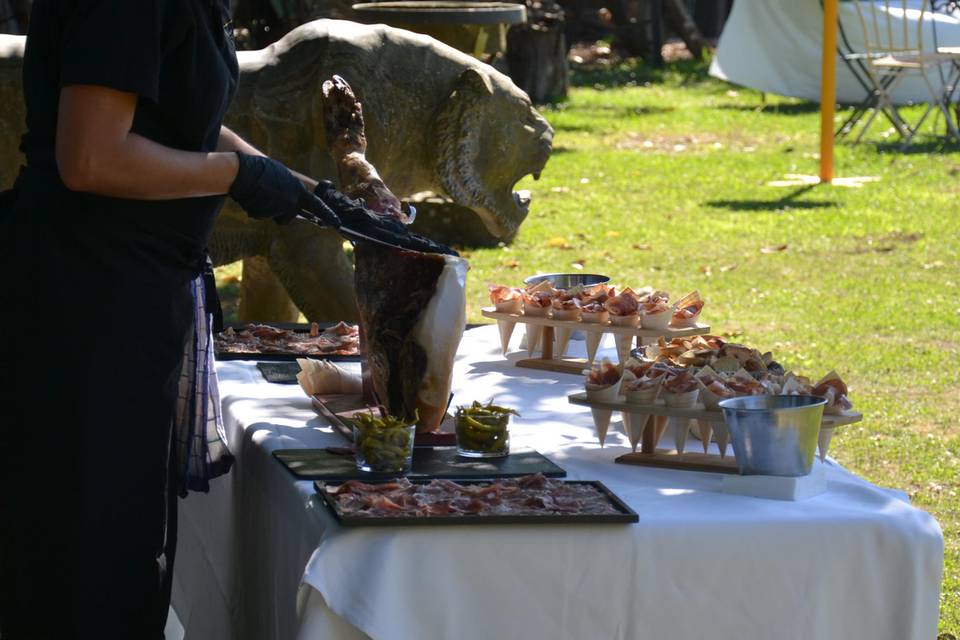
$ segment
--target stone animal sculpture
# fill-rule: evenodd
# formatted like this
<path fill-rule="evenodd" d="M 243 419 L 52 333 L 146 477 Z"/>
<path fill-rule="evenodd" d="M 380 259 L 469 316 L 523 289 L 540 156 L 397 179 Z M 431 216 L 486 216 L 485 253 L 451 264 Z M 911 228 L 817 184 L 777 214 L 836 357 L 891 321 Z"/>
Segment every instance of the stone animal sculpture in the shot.
<path fill-rule="evenodd" d="M 340 20 L 318 20 L 299 27 L 267 49 L 238 53 L 241 71 L 240 89 L 227 117 L 227 124 L 265 152 L 307 175 L 335 180 L 336 168 L 328 152 L 321 112 L 321 85 L 336 73 L 350 82 L 363 106 L 369 143 L 368 156 L 392 191 L 401 197 L 431 190 L 476 213 L 491 233 L 506 240 L 514 236 L 528 212 L 529 202 L 513 191 L 516 182 L 528 175 L 538 176 L 550 155 L 553 130 L 510 79 L 486 64 L 426 36 L 380 25 L 364 25 Z M 298 222 L 285 226 L 250 219 L 228 204 L 218 221 L 209 247 L 217 265 L 245 259 L 243 296 L 278 303 L 273 273 L 297 306 L 311 320 L 355 319 L 352 264 L 338 235 Z M 23 127 L 22 90 L 20 78 L 24 38 L 6 35 L 0 38 L 0 129 L 0 186 L 10 185 L 23 158 L 15 152 Z M 242 315 L 261 320 L 287 320 L 274 309 L 247 305 Z"/>

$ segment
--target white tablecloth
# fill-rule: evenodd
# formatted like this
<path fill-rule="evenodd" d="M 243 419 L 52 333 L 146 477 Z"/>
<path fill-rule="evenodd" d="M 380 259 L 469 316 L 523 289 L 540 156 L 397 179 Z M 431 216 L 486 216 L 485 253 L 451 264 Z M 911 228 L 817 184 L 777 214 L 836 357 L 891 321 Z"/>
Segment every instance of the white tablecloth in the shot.
<path fill-rule="evenodd" d="M 823 15 L 819 0 L 736 0 L 722 34 L 710 70 L 712 76 L 765 92 L 817 101 L 820 97 Z M 838 17 L 850 46 L 838 35 L 838 42 L 844 52 L 864 53 L 865 34 L 853 2 L 840 1 Z M 837 57 L 837 101 L 846 104 L 858 104 L 867 94 L 843 61 Z M 929 91 L 919 75 L 908 73 L 893 93 L 893 100 L 899 104 L 930 101 Z M 904 16 L 898 1 L 889 3 L 893 10 L 893 33 L 898 36 L 903 33 L 902 20 L 908 21 L 907 30 L 912 43 L 916 42 L 921 0 L 912 0 L 908 6 L 914 7 Z M 960 16 L 936 16 L 936 41 L 939 46 L 960 46 Z M 934 49 L 933 19 L 925 19 L 923 46 L 927 52 Z M 934 70 L 929 78 L 935 89 L 941 86 L 941 77 Z"/>
<path fill-rule="evenodd" d="M 567 404 L 566 395 L 580 388 L 577 377 L 516 368 L 500 356 L 496 328 L 486 327 L 466 333 L 455 369 L 456 402 L 495 398 L 522 411 L 511 428 L 512 445 L 535 447 L 566 469 L 570 479 L 600 479 L 641 515 L 637 525 L 340 529 L 317 501 L 308 482 L 296 482 L 268 453 L 278 447 L 321 446 L 337 439 L 314 415 L 296 387 L 265 384 L 252 364 L 221 364 L 230 445 L 238 449 L 238 468 L 208 496 L 192 496 L 184 503 L 174 605 L 191 638 L 361 638 L 358 629 L 374 638 L 558 638 L 745 639 L 754 638 L 931 640 L 936 635 L 944 543 L 937 523 L 898 494 L 875 487 L 833 464 L 828 464 L 829 493 L 804 502 L 790 503 L 720 494 L 717 475 L 614 465 L 613 458 L 627 450 L 625 437 L 613 433 L 602 450 L 596 443 L 589 410 Z M 298 618 L 294 598 L 301 576 L 303 583 Z"/>

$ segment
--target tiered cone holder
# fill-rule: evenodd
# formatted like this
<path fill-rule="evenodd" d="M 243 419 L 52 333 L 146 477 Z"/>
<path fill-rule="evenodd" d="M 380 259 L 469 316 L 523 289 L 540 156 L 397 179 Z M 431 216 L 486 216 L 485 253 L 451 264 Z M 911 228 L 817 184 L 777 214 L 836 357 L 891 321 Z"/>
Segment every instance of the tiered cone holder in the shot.
<path fill-rule="evenodd" d="M 659 401 L 653 404 L 641 404 L 629 401 L 622 396 L 606 401 L 588 399 L 587 393 L 571 394 L 568 399 L 571 404 L 590 407 L 594 419 L 596 430 L 601 446 L 605 444 L 607 434 L 615 412 L 621 413 L 624 433 L 628 438 L 633 453 L 619 456 L 615 461 L 619 463 L 712 472 L 737 473 L 736 457 L 729 455 L 730 435 L 721 410 L 706 410 L 700 403 L 690 408 L 670 407 Z M 824 414 L 818 441 L 818 456 L 825 461 L 836 428 L 862 421 L 862 414 L 851 411 L 841 414 Z M 688 436 L 692 429 L 699 436 L 703 452 L 689 450 Z M 665 432 L 671 432 L 674 447 L 667 449 L 658 447 Z M 717 444 L 716 452 L 711 451 L 711 441 Z"/>
<path fill-rule="evenodd" d="M 611 324 L 572 320 L 560 320 L 548 317 L 499 312 L 491 307 L 482 309 L 482 316 L 496 320 L 498 326 L 503 354 L 507 354 L 510 349 L 510 342 L 517 324 L 524 324 L 526 331 L 526 350 L 528 357 L 517 361 L 516 366 L 566 373 L 580 374 L 594 362 L 604 335 L 613 334 L 620 362 L 626 361 L 635 345 L 653 344 L 660 336 L 668 340 L 673 338 L 707 334 L 711 331 L 708 325 L 700 324 L 686 328 L 645 329 L 638 326 L 618 326 Z M 577 330 L 585 332 L 587 359 L 565 357 L 572 335 Z"/>

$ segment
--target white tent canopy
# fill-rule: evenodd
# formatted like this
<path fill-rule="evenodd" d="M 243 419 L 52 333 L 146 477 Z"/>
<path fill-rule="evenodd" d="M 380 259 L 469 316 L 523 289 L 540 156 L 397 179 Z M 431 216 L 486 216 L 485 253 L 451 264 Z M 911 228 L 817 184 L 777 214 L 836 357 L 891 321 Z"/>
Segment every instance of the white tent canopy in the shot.
<path fill-rule="evenodd" d="M 770 93 L 819 101 L 821 88 L 821 64 L 823 13 L 819 0 L 736 0 L 719 42 L 718 48 L 710 69 L 711 75 L 733 83 Z M 864 52 L 864 32 L 853 2 L 840 1 L 838 9 L 839 24 L 838 45 L 844 51 Z M 837 101 L 846 104 L 860 103 L 866 95 L 865 90 L 838 55 L 837 64 Z M 900 104 L 929 101 L 929 92 L 920 77 L 910 76 L 899 84 L 893 95 L 894 101 Z M 939 46 L 960 46 L 960 16 L 937 15 L 936 20 L 936 41 Z M 912 38 L 916 37 L 921 2 L 914 0 L 915 10 L 891 12 L 893 20 L 907 20 L 911 22 L 907 27 Z M 933 20 L 925 19 L 923 46 L 926 51 L 934 48 Z M 941 81 L 937 73 L 930 78 L 936 88 Z M 896 26 L 893 33 L 902 33 L 902 26 Z"/>

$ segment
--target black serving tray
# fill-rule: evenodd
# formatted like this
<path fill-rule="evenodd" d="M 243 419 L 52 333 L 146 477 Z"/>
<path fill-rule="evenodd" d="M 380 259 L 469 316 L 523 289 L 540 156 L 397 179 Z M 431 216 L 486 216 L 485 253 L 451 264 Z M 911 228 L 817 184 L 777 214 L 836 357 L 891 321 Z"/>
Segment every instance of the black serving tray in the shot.
<path fill-rule="evenodd" d="M 295 362 L 258 362 L 256 366 L 260 371 L 266 381 L 270 383 L 281 384 L 298 384 L 297 375 L 301 370 L 299 364 Z"/>
<path fill-rule="evenodd" d="M 539 473 L 551 478 L 561 478 L 566 476 L 566 471 L 535 450 L 516 451 L 503 458 L 466 458 L 458 456 L 455 447 L 415 447 L 411 472 L 404 475 L 412 481 L 439 478 L 454 480 L 469 480 L 517 477 Z M 300 479 L 320 480 L 333 483 L 349 480 L 360 480 L 373 483 L 388 481 L 396 478 L 397 474 L 378 474 L 357 470 L 353 451 L 348 448 L 328 448 L 324 449 L 277 449 L 272 453 L 288 470 Z"/>
<path fill-rule="evenodd" d="M 359 362 L 361 358 L 360 354 L 348 355 L 331 354 L 327 355 L 316 355 L 297 353 L 223 352 L 217 349 L 214 335 L 215 360 L 219 361 L 250 360 L 269 362 L 294 362 L 299 358 L 306 358 L 322 360 L 350 362 Z M 258 324 L 263 324 L 280 329 L 293 331 L 299 333 L 309 333 L 310 325 L 306 323 L 295 323 L 267 322 Z M 226 323 L 225 328 L 231 327 L 237 330 L 245 328 L 250 322 L 238 322 L 236 323 Z M 337 324 L 335 323 L 318 323 L 321 331 Z"/>
<path fill-rule="evenodd" d="M 413 516 L 392 516 L 384 517 L 362 516 L 344 516 L 339 513 L 335 499 L 326 492 L 324 483 L 317 481 L 315 485 L 318 493 L 333 515 L 341 525 L 350 527 L 379 526 L 440 525 L 497 524 L 626 524 L 639 522 L 639 515 L 634 511 L 600 481 L 564 481 L 565 483 L 586 484 L 594 486 L 601 491 L 620 513 L 607 515 L 589 514 L 513 515 L 498 515 L 488 516 L 476 515 L 419 517 Z M 483 484 L 482 480 L 461 482 L 463 485 Z M 428 484 L 428 480 L 417 480 L 413 484 Z"/>

